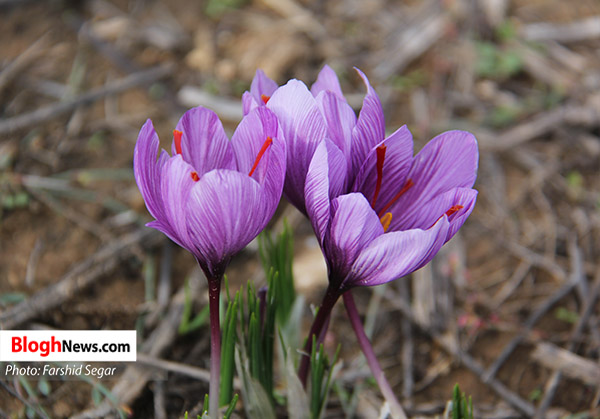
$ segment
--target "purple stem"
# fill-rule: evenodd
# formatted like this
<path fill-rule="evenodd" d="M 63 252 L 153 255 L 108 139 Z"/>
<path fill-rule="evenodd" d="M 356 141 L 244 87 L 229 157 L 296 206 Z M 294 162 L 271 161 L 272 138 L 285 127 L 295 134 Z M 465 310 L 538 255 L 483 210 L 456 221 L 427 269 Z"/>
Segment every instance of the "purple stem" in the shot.
<path fill-rule="evenodd" d="M 221 335 L 219 313 L 220 306 L 219 305 L 220 298 L 221 278 L 208 278 L 209 292 L 210 325 L 211 337 L 211 361 L 210 372 L 209 395 L 209 416 L 214 419 L 219 419 L 219 401 L 220 379 L 221 343 Z"/>
<path fill-rule="evenodd" d="M 345 307 L 360 346 L 375 379 L 385 399 L 389 405 L 391 414 L 394 419 L 406 419 L 406 415 L 403 410 L 384 374 L 375 354 L 370 342 L 364 330 L 351 290 L 347 290 L 343 295 L 343 299 Z"/>
<path fill-rule="evenodd" d="M 301 358 L 298 376 L 303 386 L 306 388 L 309 368 L 310 355 L 312 350 L 312 344 L 313 336 L 315 336 L 317 345 L 321 343 L 324 339 L 327 328 L 329 324 L 329 318 L 333 307 L 339 298 L 340 294 L 338 290 L 333 290 L 330 286 L 328 288 L 311 327 Z"/>

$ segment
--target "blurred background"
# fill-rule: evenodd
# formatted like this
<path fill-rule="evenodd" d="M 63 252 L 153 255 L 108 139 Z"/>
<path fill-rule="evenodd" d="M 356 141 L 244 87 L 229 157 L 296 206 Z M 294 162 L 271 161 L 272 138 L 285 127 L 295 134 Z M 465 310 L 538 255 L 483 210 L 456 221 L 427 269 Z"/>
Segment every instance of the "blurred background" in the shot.
<path fill-rule="evenodd" d="M 427 268 L 384 288 L 364 289 L 356 294 L 377 354 L 391 384 L 411 417 L 433 417 L 442 413 L 455 383 L 473 397 L 477 417 L 600 418 L 600 170 L 600 3 L 596 0 L 442 0 L 428 1 L 185 0 L 0 0 L 0 324 L 3 328 L 140 329 L 143 334 L 140 362 L 171 371 L 162 361 L 169 360 L 184 370 L 159 381 L 132 367 L 111 380 L 32 382 L 14 379 L 0 381 L 0 417 L 104 417 L 117 404 L 136 417 L 182 417 L 185 411 L 196 412 L 208 385 L 200 372 L 208 366 L 208 337 L 205 327 L 184 335 L 177 334 L 186 280 L 198 311 L 206 304 L 205 282 L 189 254 L 142 225 L 150 219 L 132 176 L 132 157 L 138 129 L 151 117 L 166 149 L 179 116 L 189 107 L 202 105 L 217 111 L 230 133 L 241 117 L 241 98 L 258 67 L 279 84 L 295 77 L 311 84 L 325 63 L 335 69 L 350 103 L 359 110 L 365 89 L 352 67 L 363 69 L 383 102 L 389 132 L 406 123 L 415 137 L 415 151 L 443 130 L 464 129 L 475 133 L 481 149 L 477 207 L 464 227 Z M 377 417 L 382 401 L 365 365 L 344 312 L 338 307 L 332 320 L 328 351 L 343 341 L 342 366 L 324 417 Z M 272 226 L 277 231 L 286 217 L 295 232 L 295 286 L 310 304 L 318 304 L 326 285 L 325 267 L 309 223 L 284 201 Z M 249 279 L 264 283 L 255 242 L 236 258 L 228 273 L 233 288 Z"/>

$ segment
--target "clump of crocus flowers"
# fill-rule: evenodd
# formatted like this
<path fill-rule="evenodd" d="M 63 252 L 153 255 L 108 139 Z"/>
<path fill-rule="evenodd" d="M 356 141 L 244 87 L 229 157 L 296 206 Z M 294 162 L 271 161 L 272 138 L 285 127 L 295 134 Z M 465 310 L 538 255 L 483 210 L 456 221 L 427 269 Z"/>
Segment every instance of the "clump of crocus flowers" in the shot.
<path fill-rule="evenodd" d="M 351 292 L 352 288 L 383 284 L 411 273 L 427 264 L 447 241 L 453 237 L 473 210 L 478 192 L 473 189 L 478 165 L 477 141 L 469 132 L 451 131 L 440 134 L 414 156 L 412 135 L 405 125 L 387 137 L 381 101 L 364 74 L 357 70 L 367 89 L 358 118 L 345 98 L 335 72 L 326 65 L 310 89 L 302 82 L 293 79 L 280 88 L 259 69 L 248 92 L 242 98 L 244 118 L 229 142 L 215 113 L 201 108 L 190 110 L 182 118 L 175 130 L 171 157 L 164 150 L 156 161 L 158 140 L 151 123 L 147 121 L 140 133 L 134 159 L 136 179 L 150 212 L 157 219 L 150 224 L 193 253 L 208 278 L 211 306 L 211 337 L 214 347 L 219 338 L 218 319 L 219 285 L 228 261 L 263 229 L 273 214 L 282 192 L 291 203 L 310 219 L 327 264 L 329 285 L 311 329 L 305 350 L 309 352 L 314 337 L 318 343 L 324 336 L 333 306 L 342 295 L 346 309 L 368 362 L 383 393 L 399 418 L 403 414 L 378 364 L 361 324 Z M 303 356 L 299 370 L 300 379 L 305 385 L 308 372 L 308 356 Z M 217 374 L 218 355 L 212 351 L 211 374 Z M 214 387 L 211 376 L 211 408 Z"/>

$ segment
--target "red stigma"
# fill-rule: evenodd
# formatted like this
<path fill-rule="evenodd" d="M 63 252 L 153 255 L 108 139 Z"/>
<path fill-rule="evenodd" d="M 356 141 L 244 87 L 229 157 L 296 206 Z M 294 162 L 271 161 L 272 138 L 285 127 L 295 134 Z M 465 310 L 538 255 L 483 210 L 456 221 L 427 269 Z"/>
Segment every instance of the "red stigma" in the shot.
<path fill-rule="evenodd" d="M 406 192 L 412 187 L 414 186 L 414 181 L 413 183 L 412 179 L 408 179 L 403 187 L 385 206 L 378 214 L 380 218 L 381 218 L 392 205 Z"/>
<path fill-rule="evenodd" d="M 371 207 L 374 209 L 382 185 L 383 167 L 386 151 L 386 145 L 382 144 L 376 148 L 376 152 L 377 158 L 376 165 L 377 175 L 375 191 L 371 204 Z"/>
<path fill-rule="evenodd" d="M 257 156 L 253 166 L 249 173 L 249 176 L 252 176 L 260 161 L 267 149 L 272 143 L 272 138 L 268 136 L 266 140 L 263 144 Z"/>
<path fill-rule="evenodd" d="M 450 208 L 450 209 L 445 212 L 445 214 L 449 217 L 460 210 L 461 209 L 465 207 L 461 205 L 455 205 Z"/>
<path fill-rule="evenodd" d="M 461 209 L 465 207 L 461 205 L 455 205 L 453 206 L 444 213 L 449 217 L 457 212 Z M 436 221 L 436 224 L 443 216 L 442 214 Z M 433 227 L 434 223 L 429 228 Z"/>
<path fill-rule="evenodd" d="M 261 99 L 264 103 L 266 105 L 270 98 L 271 97 L 263 94 L 261 94 Z"/>
<path fill-rule="evenodd" d="M 196 182 L 198 182 L 200 178 L 199 177 L 198 173 L 196 171 L 192 171 L 194 172 L 191 172 L 191 178 Z"/>
<path fill-rule="evenodd" d="M 181 139 L 182 141 L 182 132 L 177 130 L 174 130 L 173 132 L 173 136 L 175 145 L 176 153 L 178 154 L 182 154 Z"/>

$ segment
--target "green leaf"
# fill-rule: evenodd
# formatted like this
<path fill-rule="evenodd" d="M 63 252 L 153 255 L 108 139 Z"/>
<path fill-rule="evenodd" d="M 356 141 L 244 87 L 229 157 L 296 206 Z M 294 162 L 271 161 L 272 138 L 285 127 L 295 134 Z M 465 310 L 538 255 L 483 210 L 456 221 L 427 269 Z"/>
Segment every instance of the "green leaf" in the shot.
<path fill-rule="evenodd" d="M 209 407 L 209 395 L 207 394 L 205 394 L 202 411 L 202 416 L 208 415 Z"/>
<path fill-rule="evenodd" d="M 560 320 L 573 324 L 577 323 L 579 319 L 579 314 L 576 312 L 567 309 L 563 307 L 558 307 L 555 312 L 555 317 L 559 320 Z"/>
<path fill-rule="evenodd" d="M 197 329 L 206 324 L 209 317 L 209 305 L 206 305 L 192 320 L 193 303 L 189 289 L 189 282 L 186 282 L 184 290 L 185 297 L 184 302 L 184 306 L 181 320 L 178 328 L 178 332 L 180 335 L 184 335 Z"/>
<path fill-rule="evenodd" d="M 225 405 L 232 400 L 234 371 L 235 367 L 234 361 L 234 357 L 237 334 L 238 307 L 239 305 L 240 293 L 237 292 L 233 301 L 229 300 L 222 334 L 221 363 L 220 406 Z"/>
<path fill-rule="evenodd" d="M 101 394 L 100 390 L 93 386 L 91 394 L 92 396 L 92 400 L 95 406 L 99 406 L 102 403 L 103 399 L 102 392 Z"/>
<path fill-rule="evenodd" d="M 235 409 L 239 396 L 238 394 L 235 394 L 230 402 L 228 407 L 224 415 L 224 419 L 229 419 L 231 415 Z"/>
<path fill-rule="evenodd" d="M 528 398 L 529 400 L 533 402 L 541 400 L 543 393 L 541 389 L 540 388 L 536 388 L 529 393 Z"/>
<path fill-rule="evenodd" d="M 15 292 L 12 293 L 8 292 L 10 293 L 5 293 L 1 295 L 0 296 L 0 305 L 4 307 L 10 305 L 19 303 L 27 299 L 27 295 L 23 293 Z"/>
<path fill-rule="evenodd" d="M 156 276 L 155 259 L 152 255 L 147 255 L 144 261 L 142 270 L 144 279 L 145 295 L 145 301 L 156 301 Z"/>
<path fill-rule="evenodd" d="M 516 38 L 518 33 L 517 29 L 513 21 L 509 20 L 506 20 L 496 28 L 496 35 L 501 42 L 507 42 L 512 40 Z"/>
<path fill-rule="evenodd" d="M 519 53 L 508 46 L 499 46 L 490 42 L 479 41 L 475 43 L 476 56 L 477 56 L 475 67 L 476 74 L 483 77 L 496 78 L 504 78 L 509 77 L 521 71 L 523 65 L 523 61 Z"/>
<path fill-rule="evenodd" d="M 473 406 L 472 399 L 469 395 L 468 401 L 464 393 L 461 393 L 458 383 L 454 387 L 452 400 L 450 404 L 451 408 L 452 419 L 473 419 Z"/>
<path fill-rule="evenodd" d="M 43 377 L 39 379 L 38 386 L 37 385 L 39 392 L 45 396 L 49 395 L 51 391 L 51 387 L 48 380 L 44 377 Z"/>
<path fill-rule="evenodd" d="M 334 357 L 334 362 L 330 363 L 328 358 L 325 353 L 323 344 L 318 345 L 317 351 L 316 339 L 313 335 L 313 345 L 311 353 L 310 366 L 311 381 L 310 394 L 310 415 L 311 419 L 319 419 L 322 415 L 331 386 L 332 379 L 334 372 L 333 366 L 337 360 L 341 346 L 339 346 Z M 339 370 L 339 367 L 334 370 Z"/>
<path fill-rule="evenodd" d="M 285 325 L 291 312 L 296 296 L 294 285 L 293 272 L 293 233 L 288 223 L 284 219 L 284 227 L 282 232 L 274 239 L 269 231 L 264 231 L 258 236 L 259 249 L 259 253 L 265 274 L 269 277 L 271 270 L 279 274 L 277 292 L 273 295 L 277 303 L 277 321 L 280 326 Z"/>

